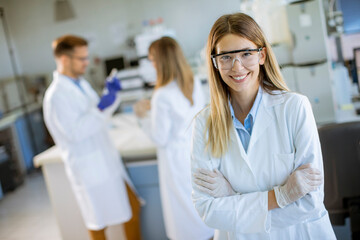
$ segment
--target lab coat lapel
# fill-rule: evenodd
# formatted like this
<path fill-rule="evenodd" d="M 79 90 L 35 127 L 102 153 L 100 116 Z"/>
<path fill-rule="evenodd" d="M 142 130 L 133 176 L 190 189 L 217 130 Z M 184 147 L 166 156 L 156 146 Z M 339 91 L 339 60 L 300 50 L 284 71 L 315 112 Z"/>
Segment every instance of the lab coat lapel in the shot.
<path fill-rule="evenodd" d="M 271 95 L 265 91 L 263 93 L 262 100 L 259 107 L 256 117 L 248 148 L 248 154 L 252 149 L 253 147 L 256 142 L 266 130 L 274 120 L 272 109 L 273 106 L 279 104 L 284 101 L 282 95 L 277 91 L 274 93 L 277 95 Z"/>
<path fill-rule="evenodd" d="M 247 162 L 247 156 L 243 146 L 236 130 L 234 126 L 232 125 L 230 132 L 230 138 L 233 144 L 237 144 L 235 145 L 239 146 L 239 153 L 243 159 L 245 159 Z"/>
<path fill-rule="evenodd" d="M 76 96 L 77 99 L 81 99 L 83 103 L 84 102 L 88 103 L 88 97 L 86 92 L 82 92 L 82 90 L 78 87 L 69 79 L 57 73 L 55 73 L 54 74 L 54 79 L 55 79 L 59 82 L 57 83 L 61 85 L 65 88 L 68 89 L 69 93 L 72 95 Z M 86 91 L 85 89 L 84 87 L 84 91 Z M 56 74 L 58 75 L 56 76 L 55 74 Z"/>
<path fill-rule="evenodd" d="M 236 130 L 234 126 L 232 124 L 232 127 L 230 129 L 230 136 L 231 144 L 235 145 L 235 147 L 230 149 L 235 152 L 233 152 L 232 151 L 231 156 L 239 156 L 241 157 L 237 159 L 241 159 L 244 161 L 251 171 L 253 173 L 251 166 L 249 162 L 248 157 L 245 151 L 241 141 Z"/>

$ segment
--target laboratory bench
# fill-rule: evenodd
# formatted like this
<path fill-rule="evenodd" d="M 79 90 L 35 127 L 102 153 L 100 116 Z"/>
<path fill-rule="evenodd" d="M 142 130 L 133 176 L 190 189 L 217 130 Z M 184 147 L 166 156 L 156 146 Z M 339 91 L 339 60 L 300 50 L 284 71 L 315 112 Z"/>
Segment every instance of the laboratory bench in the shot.
<path fill-rule="evenodd" d="M 31 104 L 26 106 L 26 108 L 20 108 L 5 115 L 0 120 L 0 195 L 13 190 L 24 181 L 25 174 L 33 169 L 33 156 L 49 147 L 48 146 L 45 141 L 46 131 L 42 116 L 42 107 L 38 104 Z"/>
<path fill-rule="evenodd" d="M 110 135 L 116 147 L 121 155 L 129 175 L 140 197 L 145 200 L 145 204 L 141 210 L 141 223 L 142 239 L 166 239 L 160 199 L 156 153 L 156 147 L 138 125 L 136 117 L 131 113 L 122 113 L 114 116 L 109 123 L 110 131 Z M 88 240 L 88 234 L 82 218 L 69 182 L 65 173 L 64 165 L 61 159 L 59 148 L 54 146 L 34 157 L 34 166 L 42 168 L 51 204 L 56 217 L 61 235 L 63 240 Z M 121 224 L 114 226 L 110 226 L 106 231 L 109 240 L 114 239 L 126 239 Z"/>

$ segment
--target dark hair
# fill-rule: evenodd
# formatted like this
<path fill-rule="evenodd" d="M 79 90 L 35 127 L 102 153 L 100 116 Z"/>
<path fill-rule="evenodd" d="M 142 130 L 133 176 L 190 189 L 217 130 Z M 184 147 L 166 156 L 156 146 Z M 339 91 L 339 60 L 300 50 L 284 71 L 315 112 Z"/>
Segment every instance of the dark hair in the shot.
<path fill-rule="evenodd" d="M 73 51 L 75 47 L 83 46 L 87 46 L 88 44 L 88 42 L 83 38 L 77 36 L 71 35 L 65 35 L 55 39 L 52 43 L 53 53 L 55 57 L 58 57 L 65 54 L 71 54 Z"/>

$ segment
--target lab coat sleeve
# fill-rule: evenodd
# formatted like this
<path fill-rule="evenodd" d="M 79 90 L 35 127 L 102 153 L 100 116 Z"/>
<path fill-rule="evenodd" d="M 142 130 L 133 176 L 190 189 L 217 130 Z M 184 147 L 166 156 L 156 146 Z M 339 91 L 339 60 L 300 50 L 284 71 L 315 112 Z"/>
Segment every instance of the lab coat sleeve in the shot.
<path fill-rule="evenodd" d="M 302 98 L 294 112 L 297 116 L 292 126 L 294 130 L 293 132 L 295 151 L 295 159 L 294 170 L 300 166 L 307 163 L 311 163 L 313 167 L 319 169 L 323 174 L 323 165 L 321 149 L 317 128 L 310 103 L 306 97 L 302 96 Z M 323 200 L 324 196 L 323 184 L 315 191 L 311 192 L 298 200 L 282 209 L 275 209 L 271 211 L 271 226 L 281 228 L 307 221 L 318 219 L 324 214 Z"/>
<path fill-rule="evenodd" d="M 192 197 L 195 207 L 203 221 L 209 226 L 216 229 L 232 232 L 251 233 L 268 232 L 270 225 L 270 221 L 268 221 L 268 192 L 256 192 L 219 198 L 214 198 L 198 190 L 194 182 L 194 178 L 192 175 L 192 182 L 193 190 Z M 195 121 L 193 129 L 191 156 L 191 164 L 193 173 L 199 168 L 204 168 L 210 170 L 220 167 L 215 165 L 213 161 L 205 148 L 204 125 L 198 118 Z"/>
<path fill-rule="evenodd" d="M 100 131 L 104 131 L 104 124 L 106 124 L 106 119 L 104 115 L 100 112 L 96 106 L 88 108 L 86 112 L 79 112 L 75 105 L 71 103 L 67 97 L 63 96 L 58 96 L 57 98 L 52 100 L 49 114 L 50 114 L 49 119 L 52 119 L 53 123 L 65 138 L 72 142 L 80 142 L 87 138 L 96 134 Z"/>
<path fill-rule="evenodd" d="M 150 117 L 146 117 L 139 120 L 141 127 L 148 136 L 153 140 L 156 145 L 161 147 L 166 145 L 168 141 L 171 129 L 171 106 L 168 99 L 162 90 L 157 90 L 154 94 L 151 101 L 151 106 Z"/>

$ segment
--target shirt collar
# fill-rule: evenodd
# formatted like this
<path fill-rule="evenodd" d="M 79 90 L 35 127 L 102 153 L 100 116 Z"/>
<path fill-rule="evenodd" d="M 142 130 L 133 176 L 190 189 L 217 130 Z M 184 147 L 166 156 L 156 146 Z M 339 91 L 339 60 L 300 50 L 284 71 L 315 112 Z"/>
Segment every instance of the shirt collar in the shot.
<path fill-rule="evenodd" d="M 261 86 L 259 86 L 257 94 L 255 100 L 251 109 L 249 113 L 246 118 L 248 118 L 249 115 L 251 115 L 252 119 L 253 124 L 254 123 L 262 97 L 263 90 L 262 90 Z M 229 103 L 231 116 L 233 120 L 236 119 L 232 105 L 229 97 L 228 101 Z"/>
<path fill-rule="evenodd" d="M 56 72 L 55 70 L 54 75 L 59 75 L 57 76 L 62 77 L 70 80 L 74 82 L 80 82 L 80 79 L 82 78 L 74 79 L 76 78 L 72 78 L 66 75 L 62 74 L 57 71 Z"/>
<path fill-rule="evenodd" d="M 69 81 L 73 83 L 82 91 L 84 91 L 82 87 L 80 82 L 81 80 L 81 78 L 76 79 L 62 74 L 56 71 L 56 75 L 57 74 L 62 77 L 69 80 Z"/>

